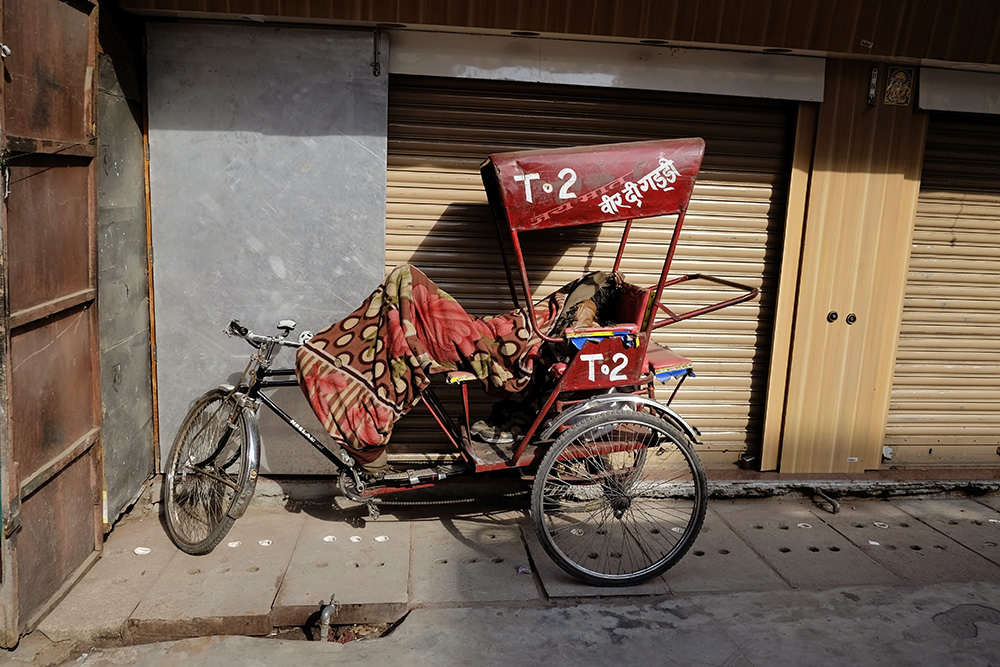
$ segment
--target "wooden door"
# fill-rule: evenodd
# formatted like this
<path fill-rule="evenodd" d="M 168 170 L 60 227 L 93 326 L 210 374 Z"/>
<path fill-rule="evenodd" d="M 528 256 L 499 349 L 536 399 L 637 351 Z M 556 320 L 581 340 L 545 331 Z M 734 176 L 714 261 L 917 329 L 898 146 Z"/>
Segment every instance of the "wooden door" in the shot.
<path fill-rule="evenodd" d="M 828 65 L 825 96 L 820 109 L 805 226 L 780 459 L 781 473 L 823 473 L 858 472 L 879 468 L 888 407 L 927 123 L 927 116 L 910 106 L 887 106 L 881 98 L 887 69 L 883 64 L 873 105 L 867 100 L 873 64 L 832 60 Z"/>
<path fill-rule="evenodd" d="M 95 154 L 93 106 L 97 7 L 89 0 L 3 0 L 0 40 L 10 52 L 3 58 L 2 102 L 2 251 L 3 279 L 0 393 L 0 503 L 3 515 L 0 625 L 2 646 L 13 646 L 98 557 L 102 542 L 102 452 L 98 390 L 95 236 Z"/>

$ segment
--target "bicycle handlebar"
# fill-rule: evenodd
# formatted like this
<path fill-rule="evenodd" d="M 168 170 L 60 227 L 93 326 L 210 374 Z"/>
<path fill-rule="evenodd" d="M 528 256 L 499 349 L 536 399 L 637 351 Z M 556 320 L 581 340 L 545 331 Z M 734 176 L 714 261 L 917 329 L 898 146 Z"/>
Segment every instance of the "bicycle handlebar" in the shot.
<path fill-rule="evenodd" d="M 233 319 L 229 324 L 227 334 L 234 335 L 241 337 L 245 337 L 250 334 L 250 330 L 237 320 Z"/>
<path fill-rule="evenodd" d="M 283 320 L 277 325 L 282 334 L 277 336 L 270 336 L 255 334 L 238 320 L 234 319 L 229 324 L 225 332 L 227 336 L 244 338 L 251 346 L 259 349 L 263 344 L 270 343 L 276 344 L 280 346 L 296 348 L 301 347 L 302 341 L 289 341 L 285 338 L 295 327 L 295 322 L 288 320 Z M 308 332 L 304 332 L 302 336 L 309 335 Z"/>

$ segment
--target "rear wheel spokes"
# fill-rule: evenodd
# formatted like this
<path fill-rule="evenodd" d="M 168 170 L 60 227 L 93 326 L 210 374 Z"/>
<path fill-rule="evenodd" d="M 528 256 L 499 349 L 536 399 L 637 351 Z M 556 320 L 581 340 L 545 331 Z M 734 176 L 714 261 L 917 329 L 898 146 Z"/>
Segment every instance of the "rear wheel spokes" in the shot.
<path fill-rule="evenodd" d="M 683 450 L 687 443 L 663 421 L 652 415 L 621 412 L 599 415 L 568 430 L 556 442 L 539 467 L 532 507 L 537 529 L 543 545 L 561 567 L 587 581 L 600 584 L 637 583 L 670 567 L 691 545 L 704 517 L 704 478 L 693 452 Z"/>

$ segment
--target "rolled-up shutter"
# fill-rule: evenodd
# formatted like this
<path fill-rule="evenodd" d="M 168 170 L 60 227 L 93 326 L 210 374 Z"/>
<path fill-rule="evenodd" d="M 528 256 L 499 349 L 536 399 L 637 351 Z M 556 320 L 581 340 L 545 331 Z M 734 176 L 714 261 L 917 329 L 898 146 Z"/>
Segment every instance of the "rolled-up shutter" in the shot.
<path fill-rule="evenodd" d="M 955 464 L 998 464 L 997 447 L 1000 442 L 1000 117 L 950 115 L 932 116 L 930 120 L 898 349 L 893 389 L 885 443 L 893 448 L 893 465 Z"/>
<path fill-rule="evenodd" d="M 763 289 L 759 300 L 663 329 L 657 339 L 693 360 L 698 377 L 688 380 L 672 405 L 704 434 L 703 458 L 709 463 L 733 463 L 742 452 L 759 448 L 788 178 L 793 106 L 781 102 L 613 89 L 402 76 L 390 78 L 388 147 L 387 268 L 406 262 L 419 266 L 473 314 L 494 314 L 511 308 L 509 291 L 478 169 L 483 159 L 496 152 L 701 135 L 707 141 L 707 151 L 673 266 L 673 275 L 700 272 L 745 282 Z M 522 239 L 536 296 L 545 294 L 590 270 L 611 269 L 621 229 L 607 226 L 535 233 Z M 644 286 L 656 283 L 674 220 L 651 219 L 637 222 L 629 238 L 631 251 L 622 267 L 630 281 Z M 410 417 L 398 424 L 391 449 L 410 450 L 413 444 L 441 441 L 429 421 Z M 724 299 L 725 292 L 692 286 L 667 300 L 685 308 Z"/>

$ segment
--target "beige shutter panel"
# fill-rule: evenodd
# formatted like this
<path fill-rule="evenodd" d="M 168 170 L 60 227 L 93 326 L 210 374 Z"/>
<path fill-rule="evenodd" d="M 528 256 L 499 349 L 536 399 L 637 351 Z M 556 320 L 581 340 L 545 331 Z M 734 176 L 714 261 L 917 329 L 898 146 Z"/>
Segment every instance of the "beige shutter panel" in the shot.
<path fill-rule="evenodd" d="M 942 114 L 931 117 L 927 142 L 885 443 L 895 449 L 891 465 L 997 465 L 1000 440 L 1000 117 Z"/>
<path fill-rule="evenodd" d="M 387 269 L 404 262 L 419 266 L 473 314 L 494 314 L 512 308 L 495 230 L 477 168 L 491 152 L 694 136 L 706 138 L 707 151 L 673 266 L 673 275 L 699 272 L 745 282 L 763 289 L 759 300 L 660 330 L 659 340 L 692 359 L 698 377 L 688 379 L 672 405 L 703 433 L 705 445 L 700 451 L 707 464 L 732 465 L 746 449 L 759 450 L 787 185 L 795 106 L 773 101 L 598 88 L 401 76 L 390 78 L 388 156 Z M 611 269 L 621 229 L 607 225 L 603 229 L 583 227 L 523 236 L 530 276 L 538 297 L 590 270 Z M 637 222 L 630 235 L 630 249 L 622 268 L 632 283 L 652 285 L 661 267 L 674 220 L 653 219 Z M 442 440 L 422 407 L 396 425 L 391 451 L 415 451 Z M 722 300 L 724 293 L 701 285 L 685 288 L 667 302 L 687 308 Z M 668 398 L 671 385 L 657 391 L 661 401 Z"/>

